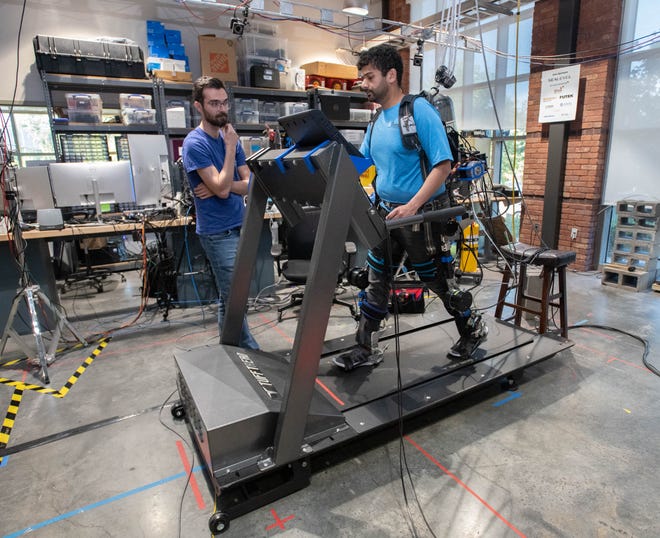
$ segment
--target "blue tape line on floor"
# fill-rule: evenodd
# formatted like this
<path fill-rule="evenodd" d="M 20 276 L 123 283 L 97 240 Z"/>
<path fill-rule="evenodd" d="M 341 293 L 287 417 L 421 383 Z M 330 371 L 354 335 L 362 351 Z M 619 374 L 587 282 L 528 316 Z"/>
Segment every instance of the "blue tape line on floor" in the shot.
<path fill-rule="evenodd" d="M 91 510 L 144 491 L 164 484 L 183 477 L 187 477 L 187 473 L 182 472 L 171 476 L 108 498 L 85 506 L 39 523 L 26 528 L 4 536 L 3 538 L 14 538 L 22 536 L 38 529 L 60 521 Z M 193 473 L 202 470 L 203 466 L 197 466 L 193 468 Z"/>
<path fill-rule="evenodd" d="M 6 457 L 1 458 L 0 464 L 0 468 L 6 466 L 9 458 L 9 456 L 4 456 Z"/>
<path fill-rule="evenodd" d="M 505 398 L 497 402 L 493 403 L 493 407 L 499 407 L 508 402 L 518 398 L 522 396 L 522 393 L 517 391 L 511 391 L 509 395 Z"/>

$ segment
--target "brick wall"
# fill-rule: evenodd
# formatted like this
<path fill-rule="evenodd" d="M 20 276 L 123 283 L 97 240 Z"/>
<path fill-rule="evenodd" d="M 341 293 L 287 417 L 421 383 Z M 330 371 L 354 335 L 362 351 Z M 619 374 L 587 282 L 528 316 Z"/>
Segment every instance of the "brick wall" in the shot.
<path fill-rule="evenodd" d="M 559 248 L 577 251 L 576 269 L 592 269 L 597 262 L 595 241 L 605 169 L 605 159 L 608 142 L 616 67 L 614 57 L 581 63 L 580 95 L 576 120 L 570 122 L 561 210 Z M 520 230 L 521 241 L 538 244 L 543 217 L 543 198 L 545 191 L 548 144 L 548 126 L 538 123 L 541 72 L 554 67 L 536 65 L 531 68 L 527 117 L 527 132 L 523 189 L 527 204 L 527 211 Z M 600 0 L 582 0 L 580 7 L 577 47 L 577 53 L 604 48 L 618 43 L 623 0 L 612 0 L 605 3 Z M 537 0 L 534 10 L 532 55 L 555 55 L 559 5 L 561 0 Z M 571 228 L 578 228 L 577 239 L 570 240 Z"/>
<path fill-rule="evenodd" d="M 382 17 L 389 20 L 402 22 L 406 23 L 410 23 L 410 5 L 404 0 L 389 0 L 389 2 L 383 2 L 383 12 Z M 408 69 L 410 57 L 410 52 L 408 48 L 399 50 L 403 59 L 404 71 L 402 81 L 402 87 L 405 93 L 409 92 L 410 69 Z"/>

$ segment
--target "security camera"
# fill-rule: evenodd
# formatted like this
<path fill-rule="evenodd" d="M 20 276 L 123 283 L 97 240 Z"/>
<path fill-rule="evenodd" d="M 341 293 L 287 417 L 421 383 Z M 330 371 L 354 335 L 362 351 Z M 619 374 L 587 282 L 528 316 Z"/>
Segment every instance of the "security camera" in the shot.
<path fill-rule="evenodd" d="M 245 29 L 245 23 L 244 19 L 243 21 L 237 18 L 232 18 L 230 24 L 230 28 L 233 34 L 240 36 L 242 36 Z"/>
<path fill-rule="evenodd" d="M 424 40 L 420 39 L 417 42 L 417 50 L 414 56 L 413 57 L 413 65 L 418 67 L 422 65 L 423 61 L 423 52 Z"/>

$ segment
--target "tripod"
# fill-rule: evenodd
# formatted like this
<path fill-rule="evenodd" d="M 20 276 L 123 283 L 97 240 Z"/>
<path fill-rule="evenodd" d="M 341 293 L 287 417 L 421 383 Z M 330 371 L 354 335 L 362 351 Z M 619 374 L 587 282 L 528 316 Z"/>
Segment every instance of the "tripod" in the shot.
<path fill-rule="evenodd" d="M 53 304 L 37 285 L 30 282 L 30 276 L 25 257 L 25 241 L 23 237 L 19 221 L 20 208 L 16 190 L 6 189 L 6 182 L 2 181 L 3 193 L 9 203 L 9 214 L 11 237 L 16 255 L 16 261 L 20 270 L 20 288 L 12 303 L 9 316 L 0 341 L 0 355 L 4 352 L 9 337 L 12 336 L 26 355 L 30 356 L 32 351 L 26 341 L 13 326 L 22 298 L 26 303 L 30 318 L 31 332 L 35 339 L 41 375 L 44 383 L 49 384 L 48 365 L 55 360 L 55 355 L 63 327 L 67 328 L 83 346 L 87 346 L 87 342 L 73 327 L 59 307 Z M 44 343 L 36 306 L 38 301 L 50 310 L 56 320 L 56 324 L 51 343 L 47 351 Z"/>
<path fill-rule="evenodd" d="M 14 338 L 23 352 L 29 357 L 31 350 L 25 339 L 19 334 L 13 326 L 21 300 L 25 299 L 30 316 L 32 333 L 35 339 L 42 379 L 47 385 L 50 381 L 47 366 L 55 360 L 55 355 L 63 327 L 67 328 L 83 346 L 87 346 L 87 342 L 74 328 L 59 308 L 53 304 L 50 300 L 41 290 L 38 285 L 29 285 L 22 289 L 14 298 L 8 319 L 0 343 L 0 354 L 4 351 L 9 335 Z M 50 346 L 47 351 L 44 344 L 36 307 L 37 300 L 41 302 L 44 306 L 48 307 L 56 319 L 56 326 Z"/>

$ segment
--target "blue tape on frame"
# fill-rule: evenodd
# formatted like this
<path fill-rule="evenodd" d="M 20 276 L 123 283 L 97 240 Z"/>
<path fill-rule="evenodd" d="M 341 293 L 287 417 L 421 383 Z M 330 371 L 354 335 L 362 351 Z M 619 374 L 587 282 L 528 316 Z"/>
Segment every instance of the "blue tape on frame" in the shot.
<path fill-rule="evenodd" d="M 287 155 L 298 148 L 295 145 L 289 148 L 277 157 L 274 160 L 280 171 L 283 175 L 285 172 L 285 167 L 283 162 L 283 158 L 287 156 Z"/>
<path fill-rule="evenodd" d="M 308 152 L 303 158 L 304 161 L 310 173 L 314 173 L 316 170 L 316 168 L 311 161 L 311 156 L 317 151 L 330 144 L 330 140 L 326 140 Z"/>

